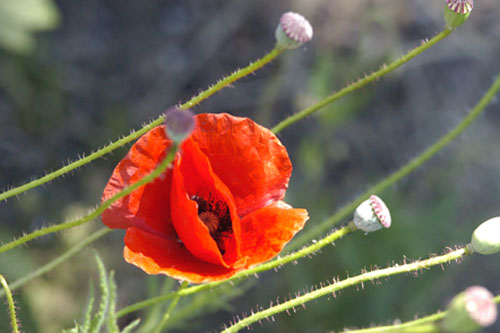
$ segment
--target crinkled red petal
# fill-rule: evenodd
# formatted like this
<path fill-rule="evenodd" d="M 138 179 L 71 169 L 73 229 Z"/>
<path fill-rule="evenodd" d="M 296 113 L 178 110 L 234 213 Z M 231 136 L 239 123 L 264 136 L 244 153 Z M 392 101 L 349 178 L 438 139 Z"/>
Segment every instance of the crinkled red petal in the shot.
<path fill-rule="evenodd" d="M 230 190 L 235 200 L 239 216 L 244 216 L 257 209 L 284 198 L 292 168 L 286 149 L 272 132 L 247 118 L 234 117 L 228 114 L 200 114 L 196 116 L 198 125 L 191 137 L 198 143 L 201 150 L 208 158 L 215 174 L 219 176 L 222 181 Z"/>
<path fill-rule="evenodd" d="M 242 266 L 239 248 L 240 244 L 240 220 L 237 215 L 233 197 L 230 191 L 213 171 L 208 160 L 198 147 L 197 143 L 188 138 L 181 147 L 181 153 L 174 166 L 172 183 L 171 206 L 171 213 L 173 224 L 178 235 L 188 250 L 196 257 L 209 263 L 222 265 L 228 267 Z M 191 198 L 194 196 L 223 203 L 228 206 L 232 222 L 232 234 L 225 238 L 225 252 L 222 254 L 204 222 L 198 217 L 198 203 Z"/>
<path fill-rule="evenodd" d="M 180 280 L 184 280 L 194 283 L 203 283 L 226 279 L 234 275 L 237 271 L 233 269 L 218 265 L 211 264 L 194 257 L 182 244 L 177 241 L 152 234 L 141 230 L 137 228 L 132 227 L 127 229 L 125 240 L 124 257 L 127 262 L 139 267 L 149 274 L 164 274 Z"/>
<path fill-rule="evenodd" d="M 241 219 L 242 230 L 241 239 L 241 254 L 248 257 L 246 267 L 250 267 L 261 263 L 267 261 L 277 255 L 296 233 L 302 229 L 309 217 L 307 211 L 303 209 L 295 209 L 281 200 L 270 205 L 255 211 Z"/>
<path fill-rule="evenodd" d="M 103 223 L 109 227 L 125 229 L 132 226 L 165 235 L 173 235 L 175 232 L 170 221 L 170 191 L 172 175 L 171 170 L 167 170 L 163 175 L 152 182 L 141 187 L 129 195 L 113 203 L 101 216 Z M 136 182 L 154 170 L 163 159 L 171 146 L 171 142 L 167 137 L 163 126 L 158 126 L 144 135 L 133 145 L 128 153 L 117 165 L 103 192 L 102 201 L 107 200 L 128 186 Z"/>

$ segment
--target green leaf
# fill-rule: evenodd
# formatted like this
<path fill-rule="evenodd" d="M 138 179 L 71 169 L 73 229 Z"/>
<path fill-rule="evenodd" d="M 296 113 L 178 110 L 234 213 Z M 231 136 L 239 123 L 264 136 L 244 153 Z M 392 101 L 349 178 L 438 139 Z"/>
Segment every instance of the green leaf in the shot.
<path fill-rule="evenodd" d="M 132 331 L 140 322 L 141 321 L 139 317 L 138 319 L 137 319 L 128 325 L 123 329 L 121 333 L 127 333 L 132 332 Z"/>
<path fill-rule="evenodd" d="M 89 285 L 89 296 L 86 309 L 84 316 L 83 323 L 82 327 L 77 332 L 85 333 L 89 332 L 91 323 L 93 306 L 95 298 L 94 293 L 94 287 L 92 281 L 93 280 L 90 280 Z"/>
<path fill-rule="evenodd" d="M 109 285 L 109 301 L 110 299 L 109 306 L 107 324 L 107 328 L 109 333 L 118 333 L 120 332 L 119 328 L 117 324 L 116 309 L 116 297 L 117 299 L 116 284 L 114 278 L 114 271 L 111 271 L 109 275 L 108 281 Z"/>
<path fill-rule="evenodd" d="M 99 332 L 105 320 L 108 308 L 109 302 L 109 286 L 106 271 L 103 262 L 96 251 L 95 257 L 98 267 L 101 293 L 101 297 L 99 305 L 98 311 L 92 320 L 90 328 L 90 332 L 95 333 Z"/>

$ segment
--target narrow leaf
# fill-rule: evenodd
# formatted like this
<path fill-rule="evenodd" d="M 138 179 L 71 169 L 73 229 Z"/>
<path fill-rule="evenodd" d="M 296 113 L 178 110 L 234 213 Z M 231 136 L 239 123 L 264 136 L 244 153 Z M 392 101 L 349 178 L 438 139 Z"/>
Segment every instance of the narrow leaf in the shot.
<path fill-rule="evenodd" d="M 99 276 L 101 293 L 101 297 L 99 305 L 99 311 L 97 312 L 92 320 L 90 331 L 92 333 L 98 333 L 104 323 L 108 308 L 109 302 L 109 286 L 106 271 L 103 263 L 96 251 L 95 256 L 99 271 Z"/>
<path fill-rule="evenodd" d="M 116 297 L 117 299 L 116 285 L 114 277 L 114 271 L 111 271 L 109 275 L 108 281 L 109 285 L 109 308 L 107 322 L 107 328 L 109 333 L 118 333 L 120 332 L 119 328 L 117 324 L 116 309 Z"/>

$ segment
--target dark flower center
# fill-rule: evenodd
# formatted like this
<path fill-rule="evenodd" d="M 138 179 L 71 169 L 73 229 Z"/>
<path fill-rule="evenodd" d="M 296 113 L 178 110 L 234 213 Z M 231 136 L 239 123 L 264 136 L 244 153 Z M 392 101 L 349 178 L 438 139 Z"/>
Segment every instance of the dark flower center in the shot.
<path fill-rule="evenodd" d="M 225 243 L 232 235 L 232 222 L 228 206 L 225 202 L 219 200 L 215 200 L 211 195 L 206 199 L 196 195 L 192 195 L 191 200 L 198 202 L 198 215 L 199 217 L 207 227 L 211 236 L 217 244 L 218 248 L 222 255 L 225 253 Z"/>

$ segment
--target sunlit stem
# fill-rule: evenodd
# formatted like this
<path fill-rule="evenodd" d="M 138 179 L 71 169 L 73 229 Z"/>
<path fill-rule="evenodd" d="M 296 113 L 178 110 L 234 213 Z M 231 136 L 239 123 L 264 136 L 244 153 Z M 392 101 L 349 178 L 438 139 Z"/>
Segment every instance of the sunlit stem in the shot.
<path fill-rule="evenodd" d="M 486 107 L 500 90 L 500 74 L 487 91 L 465 118 L 450 131 L 428 148 L 399 169 L 370 188 L 342 208 L 336 213 L 313 228 L 304 232 L 287 247 L 287 251 L 293 251 L 317 236 L 331 228 L 352 213 L 356 208 L 360 204 L 372 194 L 378 194 L 385 190 L 409 174 L 422 165 L 439 152 L 450 143 L 467 128 L 484 111 Z"/>
<path fill-rule="evenodd" d="M 0 246 L 0 253 L 4 252 L 21 245 L 35 238 L 67 229 L 78 226 L 91 221 L 95 219 L 116 201 L 128 195 L 140 187 L 152 181 L 163 173 L 172 161 L 173 161 L 178 148 L 174 143 L 172 147 L 162 162 L 149 174 L 137 182 L 125 188 L 104 202 L 89 214 L 76 220 L 63 223 L 40 229 Z"/>
<path fill-rule="evenodd" d="M 410 321 L 399 324 L 390 325 L 386 326 L 381 326 L 363 329 L 354 329 L 348 331 L 351 333 L 367 333 L 400 332 L 440 332 L 439 327 L 434 323 L 446 317 L 448 310 L 445 310 L 440 312 L 426 316 Z M 500 294 L 494 298 L 495 303 L 500 303 Z"/>
<path fill-rule="evenodd" d="M 412 59 L 448 36 L 453 31 L 446 29 L 431 39 L 423 43 L 419 46 L 413 49 L 395 61 L 387 65 L 382 66 L 379 70 L 372 73 L 347 86 L 339 91 L 327 97 L 321 101 L 295 114 L 290 116 L 279 123 L 272 128 L 273 133 L 277 133 L 311 114 L 336 101 L 348 94 L 363 87 L 372 82 L 391 72 Z"/>
<path fill-rule="evenodd" d="M 442 319 L 446 316 L 447 311 L 441 312 L 424 317 L 411 321 L 399 324 L 375 327 L 363 329 L 355 329 L 348 331 L 351 333 L 369 333 L 400 332 L 407 333 L 414 332 L 418 333 L 431 332 L 441 332 L 440 327 L 434 323 Z"/>
<path fill-rule="evenodd" d="M 348 287 L 362 284 L 382 278 L 405 273 L 427 270 L 433 266 L 440 265 L 461 259 L 468 254 L 466 248 L 460 248 L 446 254 L 420 261 L 416 261 L 412 263 L 388 267 L 383 269 L 379 269 L 364 273 L 354 277 L 351 277 L 341 281 L 335 281 L 329 285 L 307 293 L 303 295 L 261 311 L 255 313 L 237 322 L 223 331 L 225 333 L 233 333 L 245 328 L 258 321 L 272 316 L 279 313 L 301 306 L 311 301 L 327 295 L 335 295 L 339 291 Z"/>
<path fill-rule="evenodd" d="M 258 273 L 279 267 L 287 263 L 292 262 L 312 254 L 327 245 L 331 244 L 336 240 L 356 230 L 351 223 L 348 225 L 332 232 L 331 234 L 307 247 L 283 257 L 275 259 L 263 264 L 241 272 L 226 280 L 209 283 L 190 287 L 183 290 L 152 298 L 133 304 L 124 308 L 117 313 L 117 316 L 120 317 L 143 308 L 177 297 L 176 295 L 185 296 L 213 288 L 223 283 L 231 282 L 243 278 L 254 275 Z"/>
<path fill-rule="evenodd" d="M 213 85 L 206 90 L 197 95 L 187 102 L 179 106 L 181 109 L 185 109 L 190 108 L 198 104 L 205 99 L 236 81 L 254 72 L 270 62 L 284 51 L 277 48 L 273 48 L 270 52 L 260 59 L 252 63 L 245 67 L 234 72 L 230 75 L 224 78 Z"/>
<path fill-rule="evenodd" d="M 189 282 L 185 281 L 184 280 L 176 293 L 177 294 L 172 300 L 169 305 L 160 322 L 157 326 L 153 332 L 154 333 L 160 333 L 167 323 L 170 318 L 171 314 L 173 310 L 176 306 L 181 296 L 180 297 L 179 291 L 185 289 Z"/>
<path fill-rule="evenodd" d="M 19 330 L 18 323 L 15 310 L 15 306 L 11 291 L 10 290 L 7 282 L 3 275 L 0 274 L 0 283 L 2 286 L 6 295 L 7 295 L 7 301 L 9 309 L 11 323 L 12 331 L 14 333 L 19 333 Z"/>
<path fill-rule="evenodd" d="M 106 146 L 87 156 L 65 166 L 53 172 L 49 173 L 45 176 L 25 184 L 0 193 L 0 201 L 5 200 L 39 186 L 97 159 L 130 142 L 138 138 L 156 126 L 161 125 L 164 121 L 164 115 L 162 115 L 140 129 Z M 256 71 L 269 63 L 284 51 L 275 48 L 260 59 L 222 79 L 204 91 L 195 96 L 185 103 L 180 105 L 179 108 L 184 109 L 190 108 L 198 104 L 215 93 L 219 91 L 238 80 Z"/>

